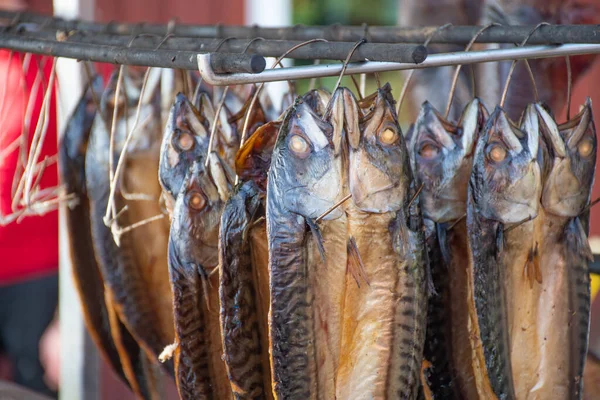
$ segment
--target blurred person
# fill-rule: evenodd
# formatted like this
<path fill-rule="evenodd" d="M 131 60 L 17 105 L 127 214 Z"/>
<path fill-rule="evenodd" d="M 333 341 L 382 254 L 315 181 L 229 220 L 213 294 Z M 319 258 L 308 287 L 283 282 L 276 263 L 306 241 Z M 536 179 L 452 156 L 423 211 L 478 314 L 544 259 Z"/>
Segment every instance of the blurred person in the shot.
<path fill-rule="evenodd" d="M 11 378 L 15 383 L 56 398 L 58 385 L 58 324 L 55 316 L 58 300 L 58 213 L 54 211 L 41 216 L 34 216 L 0 227 L 0 333 L 0 363 L 4 360 L 1 379 Z M 3 216 L 13 213 L 11 208 L 14 174 L 17 169 L 20 151 L 19 147 L 9 152 L 1 152 L 21 136 L 28 101 L 32 95 L 33 111 L 31 115 L 28 142 L 29 146 L 37 124 L 46 87 L 49 81 L 52 59 L 47 57 L 33 56 L 27 62 L 24 54 L 0 49 L 0 153 L 0 211 Z M 55 97 L 53 93 L 50 109 L 48 129 L 39 161 L 57 153 L 57 129 Z M 58 182 L 56 163 L 47 168 L 40 182 L 40 189 L 56 186 Z M 18 11 L 25 10 L 26 2 L 18 0 L 0 0 L 0 9 Z M 34 85 L 38 73 L 42 84 Z"/>

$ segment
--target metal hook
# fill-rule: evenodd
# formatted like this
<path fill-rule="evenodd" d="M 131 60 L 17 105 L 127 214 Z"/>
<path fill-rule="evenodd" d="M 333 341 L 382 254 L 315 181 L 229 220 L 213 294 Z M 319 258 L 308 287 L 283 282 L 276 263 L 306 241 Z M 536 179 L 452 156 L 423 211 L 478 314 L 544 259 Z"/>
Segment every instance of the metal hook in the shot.
<path fill-rule="evenodd" d="M 568 55 L 565 57 L 567 68 L 567 97 L 566 112 L 566 116 L 567 120 L 570 120 L 570 109 L 571 105 L 572 87 L 572 74 L 570 57 Z"/>
<path fill-rule="evenodd" d="M 454 74 L 453 79 L 451 86 L 448 100 L 445 113 L 445 118 L 447 119 L 449 114 L 454 96 L 457 83 L 462 64 L 459 64 L 456 69 Z M 496 26 L 501 26 L 501 24 L 492 23 L 480 29 L 466 46 L 464 52 L 469 52 L 471 48 L 479 36 L 491 27 Z M 475 85 L 473 85 L 473 97 L 475 97 Z"/>
<path fill-rule="evenodd" d="M 358 41 L 357 41 L 351 49 L 345 60 L 343 64 L 342 70 L 340 74 L 332 92 L 332 94 L 338 89 L 340 85 L 350 59 L 356 50 L 359 46 L 367 41 L 366 38 L 362 38 Z M 329 110 L 332 104 L 333 96 L 332 96 L 325 110 Z M 324 117 L 327 113 L 328 112 L 324 112 Z"/>
<path fill-rule="evenodd" d="M 247 133 L 250 116 L 261 90 L 266 83 L 262 82 L 255 92 L 251 102 L 246 113 L 246 117 L 244 123 L 240 145 L 240 149 L 245 142 L 246 137 Z M 286 57 L 292 52 L 297 49 L 312 43 L 321 42 L 329 42 L 324 39 L 312 39 L 301 43 L 294 46 L 283 54 L 276 60 L 272 66 L 272 69 L 279 65 L 280 65 L 281 61 Z"/>
<path fill-rule="evenodd" d="M 405 80 L 398 100 L 398 104 L 396 110 L 396 114 L 399 115 L 402 104 L 407 90 L 412 77 L 414 73 L 414 69 L 409 71 L 409 74 Z M 451 26 L 452 26 L 451 22 L 441 26 L 435 29 L 427 38 L 423 44 L 423 46 L 427 47 L 433 38 L 436 34 Z"/>
<path fill-rule="evenodd" d="M 505 85 L 500 102 L 500 106 L 503 107 L 507 96 L 508 90 L 512 76 L 518 60 L 514 60 L 509 71 Z M 524 46 L 532 35 L 541 27 L 550 24 L 546 22 L 542 22 L 537 25 L 531 30 L 527 36 L 523 41 L 519 47 L 524 47 Z M 527 68 L 531 78 L 534 91 L 534 96 L 537 103 L 538 100 L 538 95 L 537 88 L 533 74 L 528 62 L 526 62 Z"/>

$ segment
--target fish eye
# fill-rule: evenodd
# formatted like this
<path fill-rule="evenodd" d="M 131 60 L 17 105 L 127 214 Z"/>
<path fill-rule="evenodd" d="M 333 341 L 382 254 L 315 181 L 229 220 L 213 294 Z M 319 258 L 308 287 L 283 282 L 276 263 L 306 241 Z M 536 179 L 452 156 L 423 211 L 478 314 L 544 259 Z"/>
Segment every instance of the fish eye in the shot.
<path fill-rule="evenodd" d="M 389 128 L 388 128 L 379 134 L 379 140 L 382 144 L 389 145 L 390 145 L 396 142 L 398 135 L 395 131 Z"/>
<path fill-rule="evenodd" d="M 488 156 L 490 160 L 497 163 L 501 162 L 505 160 L 507 156 L 507 151 L 501 145 L 497 144 L 494 144 L 489 147 L 488 152 Z"/>
<path fill-rule="evenodd" d="M 590 138 L 586 138 L 579 143 L 577 147 L 578 151 L 579 154 L 583 157 L 588 157 L 592 152 L 594 147 L 593 144 L 592 140 Z"/>
<path fill-rule="evenodd" d="M 201 211 L 206 205 L 206 201 L 205 197 L 199 192 L 195 191 L 189 194 L 189 196 L 188 203 L 191 208 L 197 211 Z"/>
<path fill-rule="evenodd" d="M 310 152 L 310 146 L 306 140 L 302 137 L 298 135 L 293 135 L 288 142 L 288 146 L 291 151 L 295 154 L 302 158 L 307 156 Z"/>
<path fill-rule="evenodd" d="M 430 143 L 426 143 L 421 146 L 421 147 L 419 151 L 419 155 L 423 158 L 424 158 L 428 160 L 435 158 L 439 153 L 440 149 L 436 146 Z"/>
<path fill-rule="evenodd" d="M 177 143 L 179 148 L 184 151 L 189 151 L 194 145 L 194 138 L 188 133 L 182 133 L 177 139 Z"/>

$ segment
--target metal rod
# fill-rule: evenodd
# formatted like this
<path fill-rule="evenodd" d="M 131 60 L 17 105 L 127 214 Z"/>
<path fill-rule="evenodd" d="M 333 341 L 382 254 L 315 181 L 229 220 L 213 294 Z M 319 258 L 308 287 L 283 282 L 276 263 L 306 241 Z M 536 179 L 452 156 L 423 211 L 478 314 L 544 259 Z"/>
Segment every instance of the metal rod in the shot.
<path fill-rule="evenodd" d="M 197 52 L 187 51 L 141 49 L 118 46 L 107 46 L 46 40 L 26 37 L 9 33 L 1 33 L 0 38 L 0 47 L 12 50 L 44 55 L 70 58 L 85 61 L 103 62 L 128 65 L 197 70 Z M 231 61 L 218 57 L 211 65 L 211 70 L 224 72 L 247 71 L 257 68 L 255 57 L 260 57 L 249 55 L 236 54 Z M 246 58 L 246 62 L 240 62 L 241 58 Z"/>
<path fill-rule="evenodd" d="M 177 36 L 216 38 L 235 37 L 239 39 L 248 39 L 259 37 L 266 39 L 303 41 L 314 38 L 322 38 L 333 41 L 355 42 L 365 36 L 365 28 L 361 26 L 344 26 L 340 25 L 322 26 L 301 26 L 274 28 L 213 25 L 196 25 L 176 24 L 171 32 L 165 24 L 134 24 L 114 23 L 106 24 L 83 21 L 59 19 L 32 13 L 20 13 L 18 21 L 36 23 L 57 29 L 70 30 L 78 30 L 127 35 L 134 33 L 149 33 L 163 36 L 170 32 Z M 527 43 L 534 44 L 600 43 L 600 27 L 596 25 L 551 25 L 539 29 Z M 438 27 L 396 27 L 375 26 L 367 28 L 370 42 L 383 43 L 422 43 Z M 491 28 L 478 37 L 477 43 L 520 43 L 535 26 L 499 26 Z M 430 43 L 467 44 L 481 28 L 477 26 L 454 26 L 435 35 Z M 0 11 L 0 17 L 11 22 L 18 14 L 14 12 Z"/>
<path fill-rule="evenodd" d="M 443 53 L 430 55 L 422 64 L 409 64 L 385 62 L 366 62 L 347 64 L 346 75 L 412 69 L 419 69 L 451 65 L 481 63 L 488 62 L 521 59 L 554 57 L 583 54 L 595 54 L 600 53 L 600 44 L 568 44 L 570 45 L 547 46 L 532 46 L 468 52 Z M 259 74 L 239 74 L 217 75 L 210 67 L 210 55 L 198 54 L 198 67 L 201 75 L 210 85 L 229 85 L 301 79 L 338 75 L 344 66 L 340 63 L 293 67 L 278 69 L 268 69 Z"/>
<path fill-rule="evenodd" d="M 219 39 L 169 37 L 166 41 L 159 34 L 152 37 L 144 36 L 134 38 L 131 47 L 138 49 L 155 49 L 161 43 L 160 49 L 168 50 L 191 51 L 198 53 L 218 52 L 229 53 L 241 53 L 246 52 L 260 55 L 264 57 L 278 57 L 301 42 L 295 41 L 273 40 L 243 40 L 231 39 L 224 42 Z M 420 63 L 427 57 L 427 51 L 424 46 L 411 44 L 365 43 L 356 49 L 350 61 L 383 61 L 413 63 Z M 299 48 L 289 54 L 289 58 L 302 59 L 319 59 L 344 60 L 352 49 L 355 43 L 343 42 L 315 42 Z M 123 36 L 111 34 L 84 32 L 73 32 L 66 35 L 65 42 L 70 43 L 82 43 L 109 46 L 118 46 L 127 47 L 132 40 L 131 36 Z M 36 32 L 23 27 L 7 31 L 21 35 L 24 39 L 33 38 L 47 40 L 56 40 L 56 31 L 41 30 Z"/>

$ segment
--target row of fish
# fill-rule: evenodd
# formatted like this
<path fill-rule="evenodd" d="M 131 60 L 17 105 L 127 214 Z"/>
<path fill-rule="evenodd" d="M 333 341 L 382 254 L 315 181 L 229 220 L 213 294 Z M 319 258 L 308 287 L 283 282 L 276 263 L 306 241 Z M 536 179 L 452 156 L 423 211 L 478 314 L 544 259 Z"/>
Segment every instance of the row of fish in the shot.
<path fill-rule="evenodd" d="M 517 124 L 499 106 L 490 114 L 478 98 L 468 103 L 458 121 L 449 121 L 426 101 L 406 135 L 400 130 L 389 83 L 359 101 L 349 89 L 313 90 L 278 109 L 261 97 L 251 110 L 254 87 L 212 92 L 192 80 L 151 69 L 144 85 L 141 71 L 131 70 L 122 75 L 122 97 L 116 97 L 117 78 L 104 90 L 98 113 L 90 91 L 83 97 L 69 124 L 60 154 L 62 179 L 81 200 L 68 214 L 74 275 L 90 332 L 107 359 L 140 398 L 156 398 L 161 370 L 174 377 L 181 398 L 369 399 L 373 398 L 494 399 L 580 399 L 590 311 L 588 262 L 592 254 L 587 243 L 590 196 L 595 171 L 596 135 L 589 100 L 578 114 L 560 126 L 544 103 L 529 104 Z M 100 94 L 102 84 L 96 81 L 93 90 Z"/>

